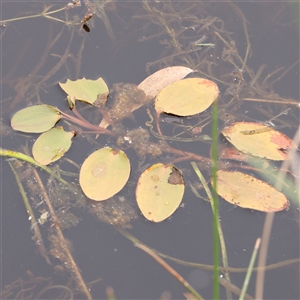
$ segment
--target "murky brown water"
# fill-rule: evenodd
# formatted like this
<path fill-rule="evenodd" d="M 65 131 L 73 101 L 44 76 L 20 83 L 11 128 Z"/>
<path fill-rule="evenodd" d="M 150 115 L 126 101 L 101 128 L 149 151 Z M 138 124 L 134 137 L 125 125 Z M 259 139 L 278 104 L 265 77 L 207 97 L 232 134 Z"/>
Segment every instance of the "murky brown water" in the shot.
<path fill-rule="evenodd" d="M 102 76 L 110 88 L 118 82 L 138 84 L 151 73 L 169 65 L 181 65 L 198 69 L 200 75 L 216 81 L 220 89 L 220 129 L 233 121 L 267 121 L 287 109 L 291 110 L 272 121 L 277 125 L 289 125 L 281 130 L 292 139 L 299 124 L 299 108 L 292 103 L 299 102 L 299 32 L 293 18 L 294 8 L 286 3 L 242 3 L 238 6 L 218 3 L 141 3 L 127 1 L 108 4 L 87 22 L 91 32 L 86 32 L 80 23 L 88 13 L 85 5 L 45 16 L 7 22 L 0 32 L 2 49 L 1 104 L 2 138 L 0 147 L 23 152 L 21 145 L 31 146 L 38 135 L 12 132 L 9 127 L 10 117 L 18 110 L 32 104 L 43 103 L 52 105 L 68 112 L 64 94 L 56 83 L 85 77 L 92 80 Z M 112 286 L 118 299 L 158 299 L 164 291 L 170 291 L 172 299 L 183 299 L 184 287 L 150 257 L 135 246 L 108 223 L 131 225 L 130 233 L 149 246 L 181 260 L 212 265 L 212 213 L 209 203 L 197 198 L 187 185 L 182 205 L 170 219 L 158 224 L 149 223 L 140 214 L 134 200 L 135 183 L 143 170 L 151 164 L 159 162 L 168 163 L 176 158 L 169 153 L 158 157 L 132 148 L 127 151 L 133 170 L 127 187 L 114 198 L 100 205 L 81 197 L 74 206 L 74 198 L 56 194 L 57 211 L 70 222 L 65 224 L 63 234 L 72 244 L 72 253 L 86 284 L 100 277 L 102 281 L 88 286 L 93 299 L 107 299 L 106 288 Z M 1 190 L 2 286 L 11 284 L 20 277 L 28 281 L 27 269 L 36 276 L 53 277 L 53 284 L 67 285 L 72 272 L 57 259 L 60 253 L 53 253 L 52 221 L 45 222 L 40 228 L 46 251 L 52 247 L 52 255 L 48 253 L 52 266 L 48 264 L 32 240 L 33 232 L 14 175 L 3 157 L 1 163 Z M 220 219 L 224 233 L 230 267 L 244 268 L 248 265 L 256 238 L 261 236 L 265 214 L 235 207 L 220 199 Z M 276 214 L 270 242 L 267 264 L 299 258 L 299 211 L 293 203 L 290 209 Z M 299 299 L 299 262 L 266 272 L 264 299 Z M 85 158 L 95 150 L 105 145 L 116 146 L 116 139 L 102 135 L 95 141 L 94 136 L 83 132 L 76 137 L 66 157 L 81 165 Z M 211 299 L 213 284 L 211 271 L 182 265 L 171 262 L 172 266 L 195 287 L 205 299 Z M 36 15 L 43 11 L 43 4 L 30 2 L 14 3 L 3 2 L 1 8 L 3 20 Z M 29 167 L 23 167 L 23 181 L 37 218 L 44 212 L 39 204 L 44 198 L 37 186 Z M 140 109 L 123 122 L 121 130 L 145 128 L 153 143 L 158 143 L 145 124 L 149 119 L 145 109 Z M 209 157 L 210 142 L 181 143 L 169 140 L 171 147 Z M 182 161 L 175 165 L 183 171 L 186 183 L 197 181 L 189 162 Z M 171 136 L 180 132 L 180 117 L 175 122 L 162 122 L 162 131 Z M 89 121 L 98 124 L 99 115 L 80 103 L 77 107 Z M 199 127 L 210 120 L 211 108 L 195 119 L 182 121 L 189 125 L 200 122 Z M 233 284 L 241 288 L 246 274 L 232 272 L 230 276 Z M 75 166 L 63 161 L 60 166 L 65 171 L 78 172 Z M 55 185 L 47 185 L 49 174 L 39 172 L 46 187 L 55 191 Z M 255 297 L 255 273 L 249 285 L 248 293 Z M 63 8 L 67 1 L 48 7 L 47 13 Z M 43 297 L 56 299 L 59 295 L 48 292 Z M 197 46 L 194 42 L 205 36 L 203 46 Z M 206 125 L 201 133 L 210 135 L 210 125 Z M 22 289 L 17 284 L 10 299 Z M 35 297 L 43 286 L 38 286 L 31 294 Z M 27 294 L 19 294 L 18 299 L 31 298 Z M 205 176 L 209 182 L 210 172 L 203 168 Z M 221 287 L 221 298 L 226 299 L 225 290 Z M 115 93 L 111 94 L 108 106 L 112 103 Z M 201 196 L 206 197 L 205 191 L 199 189 Z M 73 298 L 86 298 L 78 293 Z M 74 280 L 70 287 L 75 293 Z M 214 48 L 204 44 L 215 43 Z M 27 286 L 33 286 L 34 279 Z M 70 298 L 69 294 L 60 297 Z"/>

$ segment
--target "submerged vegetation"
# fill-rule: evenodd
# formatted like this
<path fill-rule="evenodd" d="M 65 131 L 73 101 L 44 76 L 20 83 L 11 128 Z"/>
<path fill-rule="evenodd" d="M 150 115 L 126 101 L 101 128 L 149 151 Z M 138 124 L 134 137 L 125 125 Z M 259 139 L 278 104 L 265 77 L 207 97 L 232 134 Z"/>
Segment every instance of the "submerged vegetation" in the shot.
<path fill-rule="evenodd" d="M 263 299 L 263 273 L 268 270 L 299 263 L 298 258 L 266 265 L 263 255 L 267 256 L 267 233 L 262 236 L 264 251 L 260 252 L 260 265 L 253 267 L 259 245 L 257 241 L 249 269 L 232 267 L 234 262 L 229 261 L 216 201 L 217 193 L 237 206 L 257 209 L 252 195 L 250 204 L 242 205 L 233 197 L 243 193 L 242 187 L 252 181 L 257 186 L 262 184 L 261 195 L 266 213 L 286 209 L 291 201 L 291 210 L 299 210 L 299 181 L 298 150 L 299 140 L 288 137 L 279 131 L 287 127 L 296 132 L 299 124 L 299 102 L 276 93 L 276 85 L 299 64 L 299 59 L 287 67 L 280 65 L 274 69 L 266 64 L 252 68 L 250 61 L 255 52 L 251 39 L 248 20 L 240 6 L 230 2 L 221 4 L 223 11 L 213 3 L 202 2 L 142 1 L 138 3 L 88 0 L 80 1 L 75 0 L 63 7 L 59 4 L 47 5 L 38 13 L 28 12 L 17 17 L 0 21 L 2 27 L 1 42 L 14 30 L 18 31 L 17 22 L 30 22 L 34 18 L 48 21 L 49 31 L 44 51 L 29 72 L 30 76 L 16 75 L 33 46 L 26 42 L 1 80 L 2 86 L 8 88 L 12 96 L 1 101 L 3 116 L 15 114 L 11 122 L 14 129 L 26 132 L 43 132 L 51 129 L 60 120 L 55 134 L 36 144 L 51 140 L 51 146 L 67 138 L 67 146 L 61 144 L 49 158 L 39 158 L 40 151 L 36 145 L 31 158 L 32 135 L 16 133 L 1 126 L 5 145 L 5 136 L 17 134 L 24 145 L 12 150 L 1 149 L 1 155 L 7 157 L 28 213 L 34 240 L 40 254 L 57 272 L 70 274 L 70 281 L 65 287 L 57 286 L 48 279 L 30 275 L 27 281 L 18 280 L 4 287 L 2 294 L 3 298 L 28 299 L 41 296 L 48 289 L 62 289 L 57 299 L 73 299 L 75 290 L 89 300 L 98 296 L 92 294 L 73 256 L 71 243 L 65 236 L 65 232 L 79 223 L 78 211 L 85 209 L 101 221 L 113 225 L 120 233 L 154 258 L 186 287 L 193 296 L 186 294 L 186 299 L 203 299 L 194 288 L 161 258 L 166 258 L 180 264 L 214 271 L 215 289 L 214 300 L 219 297 L 218 286 L 223 284 L 228 299 L 232 299 L 232 293 L 237 293 L 241 298 L 251 299 L 244 286 L 242 291 L 231 282 L 230 273 L 248 271 L 246 283 L 253 272 L 260 272 L 255 298 Z M 218 262 L 218 251 L 215 251 L 215 266 L 183 261 L 151 249 L 126 230 L 134 225 L 133 220 L 141 218 L 140 210 L 148 220 L 161 221 L 169 217 L 181 203 L 185 186 L 197 196 L 209 200 L 215 219 L 215 250 L 220 245 L 222 266 Z M 89 34 L 97 31 L 100 22 L 106 28 L 107 39 L 100 42 L 112 45 L 111 57 L 118 56 L 135 39 L 138 45 L 155 45 L 162 53 L 151 62 L 144 62 L 149 78 L 141 78 L 137 83 L 115 83 L 110 90 L 100 78 L 103 89 L 93 94 L 91 85 L 87 89 L 90 94 L 82 99 L 76 94 L 67 93 L 67 105 L 52 106 L 45 94 L 57 86 L 57 82 L 78 83 L 80 78 L 88 76 L 85 65 L 89 63 Z M 127 174 L 113 173 L 111 178 L 123 179 L 125 184 L 107 188 L 107 195 L 88 190 L 92 181 L 83 170 L 93 155 L 76 153 L 87 160 L 71 161 L 67 152 L 73 141 L 75 150 L 77 137 L 105 153 L 103 160 L 107 162 L 118 157 L 121 161 L 113 169 L 121 168 Z M 199 76 L 202 83 L 216 86 L 217 92 L 209 103 L 201 108 L 198 102 L 186 110 L 183 97 L 195 102 L 198 91 L 192 92 L 193 84 L 199 84 Z M 151 193 L 151 189 L 161 192 L 159 184 L 154 184 L 159 178 L 165 181 L 163 186 L 176 205 L 163 198 L 163 205 L 168 206 L 172 212 L 152 211 L 145 196 Z M 268 10 L 266 21 L 287 20 L 285 3 L 276 3 L 277 11 L 269 10 L 267 4 L 259 3 L 262 9 Z M 29 105 L 29 109 L 43 109 L 26 119 L 26 131 L 16 111 Z M 241 180 L 238 192 L 225 182 L 234 174 Z M 251 145 L 260 138 L 262 143 L 269 142 L 265 149 L 252 149 Z M 276 190 L 252 176 L 255 171 L 261 179 L 274 184 Z M 293 27 L 293 19 L 277 26 Z M 275 198 L 280 198 L 280 209 L 269 209 L 275 206 Z M 34 165 L 48 172 L 47 180 Z M 108 289 L 107 297 L 115 298 L 113 290 Z M 269 197 L 273 202 L 268 207 L 263 200 Z M 275 165 L 270 160 L 283 161 L 283 166 Z M 181 66 L 167 74 L 170 66 Z M 131 166 L 124 152 L 130 153 Z M 95 200 L 108 200 L 101 202 L 89 201 L 86 196 Z M 219 280 L 219 272 L 224 273 L 225 279 Z M 86 107 L 75 100 L 87 101 Z M 56 54 L 58 44 L 64 50 Z M 276 151 L 275 158 L 268 156 L 272 151 Z M 104 169 L 101 163 L 94 172 Z M 75 116 L 65 111 L 68 106 Z M 224 187 L 229 187 L 231 194 L 224 191 Z M 101 76 L 105 76 L 105 70 L 100 70 Z M 47 228 L 47 232 L 40 230 L 41 226 Z M 248 114 L 249 103 L 253 111 Z M 161 204 L 154 202 L 156 209 Z M 104 182 L 107 186 L 112 179 Z M 198 181 L 192 173 L 197 173 Z M 37 285 L 41 292 L 35 291 Z"/>

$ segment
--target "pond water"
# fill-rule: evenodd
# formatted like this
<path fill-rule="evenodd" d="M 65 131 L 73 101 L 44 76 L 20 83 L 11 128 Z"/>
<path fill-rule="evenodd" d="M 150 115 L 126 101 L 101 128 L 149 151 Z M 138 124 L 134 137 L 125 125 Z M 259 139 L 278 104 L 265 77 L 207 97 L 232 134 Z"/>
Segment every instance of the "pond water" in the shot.
<path fill-rule="evenodd" d="M 2 52 L 1 61 L 1 148 L 24 152 L 23 146 L 31 147 L 39 134 L 14 132 L 10 127 L 10 118 L 17 111 L 30 105 L 42 103 L 52 105 L 70 114 L 64 93 L 57 83 L 82 78 L 95 79 L 102 77 L 110 88 L 117 83 L 139 84 L 149 75 L 164 67 L 180 65 L 199 70 L 191 76 L 205 77 L 216 82 L 220 90 L 219 106 L 220 110 L 219 130 L 234 121 L 265 122 L 280 114 L 272 123 L 287 126 L 279 130 L 293 139 L 299 125 L 299 20 L 299 4 L 282 2 L 229 4 L 196 2 L 98 1 L 89 0 L 76 7 L 71 2 L 67 10 L 68 1 L 48 2 L 1 2 L 3 25 L 0 30 Z M 173 216 L 160 223 L 149 222 L 140 214 L 135 201 L 135 185 L 142 171 L 154 163 L 171 163 L 179 157 L 169 153 L 158 156 L 144 156 L 127 146 L 121 145 L 131 161 L 132 167 L 129 183 L 115 198 L 99 204 L 87 199 L 78 189 L 80 204 L 75 205 L 75 196 L 53 194 L 51 199 L 57 214 L 66 218 L 64 236 L 69 241 L 73 258 L 88 289 L 87 293 L 79 292 L 75 269 L 62 256 L 52 217 L 39 225 L 45 249 L 44 253 L 37 244 L 15 177 L 5 157 L 1 157 L 1 262 L 3 299 L 53 299 L 70 298 L 69 294 L 63 294 L 57 285 L 67 286 L 74 292 L 74 299 L 86 299 L 89 292 L 93 299 L 108 299 L 107 288 L 112 287 L 117 299 L 183 299 L 187 290 L 172 275 L 120 233 L 120 228 L 109 224 L 118 225 L 151 248 L 183 261 L 207 265 L 213 265 L 212 211 L 209 202 L 197 198 L 188 184 L 198 182 L 189 161 L 180 161 L 174 165 L 183 171 L 186 187 L 182 203 Z M 266 214 L 233 206 L 220 198 L 220 219 L 225 239 L 229 265 L 233 268 L 247 268 L 256 239 L 261 236 Z M 299 258 L 299 207 L 292 202 L 290 209 L 275 214 L 267 258 L 267 265 Z M 264 286 L 264 299 L 299 299 L 299 261 L 266 271 Z M 115 139 L 104 135 L 95 140 L 95 135 L 80 131 L 66 157 L 69 161 L 63 159 L 50 166 L 59 165 L 62 170 L 79 173 L 71 160 L 80 166 L 88 155 L 103 146 L 117 147 Z M 213 274 L 211 270 L 165 259 L 206 299 L 213 299 Z M 44 195 L 28 165 L 18 166 L 11 160 L 20 177 L 37 218 L 45 212 Z M 164 134 L 171 136 L 181 131 L 180 124 L 193 125 L 200 121 L 200 126 L 208 122 L 201 133 L 211 136 L 211 107 L 194 119 L 162 116 L 161 128 Z M 169 140 L 170 147 L 199 154 L 205 157 L 210 157 L 210 141 L 186 143 Z M 145 124 L 149 119 L 145 108 L 140 108 L 121 123 L 127 131 L 141 127 L 150 130 Z M 77 108 L 92 124 L 100 124 L 101 114 L 80 102 Z M 229 272 L 232 283 L 241 289 L 246 272 L 233 272 Z M 56 185 L 49 183 L 49 174 L 37 170 L 48 193 L 54 192 Z M 256 272 L 250 281 L 247 293 L 254 298 L 256 285 Z M 206 180 L 210 181 L 210 169 L 199 162 Z M 118 84 L 108 99 L 108 108 L 117 96 Z M 78 187 L 78 176 L 74 178 L 65 176 L 65 180 L 72 182 Z M 220 299 L 228 298 L 225 289 L 220 286 Z M 92 18 L 82 25 L 89 11 L 94 11 Z M 200 195 L 207 199 L 204 188 L 198 188 Z M 158 143 L 159 139 L 150 134 L 152 143 Z M 230 161 L 233 167 L 246 165 Z M 60 121 L 68 129 L 78 129 Z M 22 293 L 21 279 L 25 288 L 31 289 Z M 204 40 L 201 47 L 195 43 L 199 39 Z M 53 285 L 53 289 L 42 291 L 48 285 Z M 153 103 L 146 105 L 153 112 Z"/>

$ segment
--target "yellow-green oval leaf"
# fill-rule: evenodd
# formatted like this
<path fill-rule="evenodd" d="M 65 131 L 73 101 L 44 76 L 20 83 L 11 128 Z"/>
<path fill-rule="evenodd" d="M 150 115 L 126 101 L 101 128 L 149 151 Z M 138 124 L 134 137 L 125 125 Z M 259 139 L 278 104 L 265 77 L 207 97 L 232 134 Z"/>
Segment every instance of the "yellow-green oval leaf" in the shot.
<path fill-rule="evenodd" d="M 282 133 L 272 128 L 262 124 L 250 122 L 239 122 L 231 124 L 232 125 L 223 129 L 222 133 L 228 141 L 236 147 L 239 151 L 259 157 L 278 161 L 287 159 L 287 155 L 288 149 L 296 147 L 292 140 Z"/>
<path fill-rule="evenodd" d="M 170 84 L 160 91 L 156 97 L 155 102 L 155 108 L 158 113 L 162 112 L 176 115 L 181 116 L 188 116 L 196 114 L 204 111 L 218 98 L 219 92 L 218 86 L 213 82 L 207 79 L 201 78 L 187 78 Z"/>
<path fill-rule="evenodd" d="M 31 106 L 18 111 L 13 116 L 11 120 L 11 125 L 13 129 L 24 132 L 35 133 L 39 133 L 44 132 L 52 128 L 61 118 L 59 111 L 53 107 L 49 105 L 34 105 L 36 106 Z"/>
<path fill-rule="evenodd" d="M 43 165 L 47 165 L 61 158 L 69 149 L 71 145 L 71 140 L 74 136 L 74 132 L 68 132 L 64 131 L 63 127 L 59 126 L 60 127 L 55 127 L 39 136 L 39 137 L 35 142 L 32 149 L 33 156 L 36 161 Z"/>
<path fill-rule="evenodd" d="M 142 213 L 145 217 L 147 219 L 154 222 L 160 222 L 166 219 L 172 215 L 181 203 L 184 192 L 184 180 L 181 171 L 172 165 L 165 165 L 158 163 L 145 170 L 141 175 L 138 181 L 136 189 L 136 199 L 139 207 Z"/>
<path fill-rule="evenodd" d="M 121 190 L 125 185 L 128 180 L 130 173 L 130 163 L 125 153 L 120 150 L 114 150 L 108 147 L 106 147 L 98 150 L 91 154 L 84 162 L 80 170 L 79 179 L 80 185 L 85 195 L 92 200 L 100 201 L 109 199 Z"/>
<path fill-rule="evenodd" d="M 228 202 L 240 207 L 266 212 L 276 212 L 289 208 L 289 202 L 285 196 L 285 195 L 266 183 L 252 176 L 237 171 L 233 172 L 220 170 L 217 173 L 217 193 Z"/>
<path fill-rule="evenodd" d="M 98 95 L 102 95 L 104 94 L 106 98 L 109 94 L 109 90 L 104 80 L 101 77 L 96 80 L 91 80 L 84 78 L 73 81 L 68 79 L 66 83 L 59 83 L 60 87 L 71 97 L 75 97 L 78 100 L 86 102 L 92 104 L 97 100 Z"/>

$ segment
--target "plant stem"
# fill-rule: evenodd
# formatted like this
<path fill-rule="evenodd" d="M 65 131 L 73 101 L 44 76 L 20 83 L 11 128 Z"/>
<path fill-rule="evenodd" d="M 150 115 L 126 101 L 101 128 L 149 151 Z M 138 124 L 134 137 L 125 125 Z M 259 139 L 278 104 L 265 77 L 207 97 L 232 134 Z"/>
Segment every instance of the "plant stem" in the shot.
<path fill-rule="evenodd" d="M 113 132 L 110 130 L 97 126 L 92 124 L 87 121 L 81 116 L 80 120 L 78 115 L 80 114 L 76 110 L 78 118 L 76 118 L 63 112 L 57 108 L 54 109 L 57 109 L 59 111 L 62 117 L 83 127 L 94 131 L 99 133 L 103 133 L 111 135 L 113 135 Z"/>
<path fill-rule="evenodd" d="M 34 233 L 32 240 L 34 240 L 36 245 L 38 248 L 40 253 L 45 259 L 49 265 L 53 265 L 52 264 L 45 248 L 42 236 L 38 226 L 37 227 L 38 222 L 35 217 L 33 210 L 31 206 L 28 198 L 17 172 L 15 170 L 12 163 L 8 161 L 8 163 L 15 177 L 20 192 L 23 199 L 24 204 L 31 223 L 31 227 Z"/>
<path fill-rule="evenodd" d="M 49 17 L 50 14 L 53 14 L 61 11 L 67 9 L 64 7 L 61 8 L 53 11 L 47 12 L 43 12 L 39 14 L 27 16 L 24 16 L 10 19 L 2 20 L 0 23 L 3 24 L 14 21 L 28 19 L 39 17 Z M 55 20 L 59 20 L 57 19 L 55 18 Z"/>
<path fill-rule="evenodd" d="M 213 271 L 214 267 L 211 265 L 209 265 L 198 263 L 186 261 L 179 259 L 163 253 L 155 249 L 148 246 L 147 247 L 153 251 L 158 255 L 161 257 L 165 258 L 183 266 L 202 269 L 202 270 Z M 274 270 L 281 267 L 295 264 L 299 265 L 300 259 L 298 258 L 293 258 L 295 259 L 291 259 L 283 261 L 278 262 L 273 264 L 267 265 L 262 269 L 266 271 L 273 270 Z M 146 245 L 143 243 L 127 231 L 121 227 L 115 226 L 115 229 L 121 234 L 133 243 L 135 244 L 136 243 Z M 249 268 L 245 268 L 225 267 L 219 266 L 219 270 L 227 274 L 229 273 L 227 272 L 236 273 L 246 273 L 248 269 Z M 252 269 L 256 272 L 261 268 L 257 267 Z M 229 283 L 228 280 L 227 283 Z M 219 280 L 220 282 L 220 277 Z"/>
<path fill-rule="evenodd" d="M 239 300 L 243 300 L 245 297 L 246 291 L 248 287 L 248 286 L 251 276 L 256 257 L 257 257 L 257 253 L 260 245 L 261 240 L 259 237 L 256 241 L 254 248 L 249 265 L 246 275 L 242 290 L 240 295 Z"/>
<path fill-rule="evenodd" d="M 218 100 L 216 100 L 213 105 L 212 120 L 212 177 L 213 187 L 212 191 L 213 203 L 213 230 L 214 252 L 213 250 L 214 258 L 214 299 L 219 299 L 219 268 L 219 232 L 218 228 L 219 220 L 219 209 L 218 205 L 217 184 L 217 179 L 218 157 Z"/>
<path fill-rule="evenodd" d="M 54 173 L 52 169 L 40 164 L 31 157 L 22 153 L 15 151 L 0 148 L 0 156 L 7 156 L 12 157 L 25 161 L 34 165 L 40 168 L 50 174 Z M 54 177 L 62 183 L 64 184 L 68 184 L 68 182 L 67 182 L 60 177 L 58 175 L 54 174 Z"/>
<path fill-rule="evenodd" d="M 184 285 L 184 287 L 188 289 L 192 294 L 195 298 L 195 299 L 202 300 L 204 299 L 183 277 L 168 264 L 160 257 L 153 251 L 144 245 L 139 243 L 135 243 L 135 246 L 141 249 L 147 253 L 151 256 L 160 264 L 170 273 L 180 282 Z"/>

